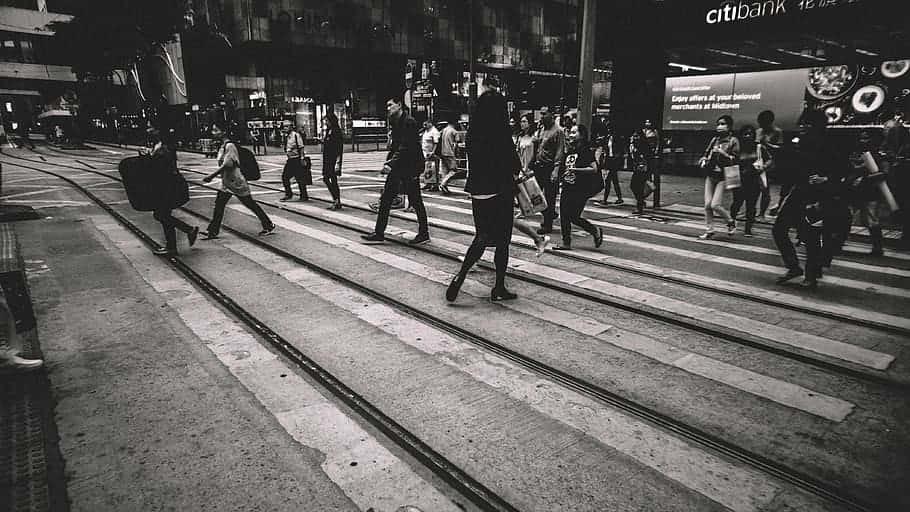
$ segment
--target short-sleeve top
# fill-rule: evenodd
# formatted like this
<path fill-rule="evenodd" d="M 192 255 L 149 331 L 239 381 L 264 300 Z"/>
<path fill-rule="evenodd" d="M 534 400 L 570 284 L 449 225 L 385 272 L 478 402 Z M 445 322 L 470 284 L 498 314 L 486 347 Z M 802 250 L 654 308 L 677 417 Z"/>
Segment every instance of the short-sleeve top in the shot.
<path fill-rule="evenodd" d="M 587 186 L 586 179 L 589 174 L 599 179 L 601 175 L 594 173 L 579 173 L 574 170 L 576 168 L 583 168 L 596 167 L 595 163 L 595 152 L 590 148 L 586 148 L 578 152 L 569 154 L 566 159 L 566 169 L 562 176 L 562 183 L 567 186 Z"/>
<path fill-rule="evenodd" d="M 523 134 L 513 139 L 519 156 L 523 172 L 529 172 L 531 164 L 534 160 L 535 144 L 534 136 Z"/>
<path fill-rule="evenodd" d="M 233 142 L 225 141 L 219 150 L 217 158 L 218 164 L 220 166 L 228 165 L 222 174 L 222 180 L 221 191 L 232 193 L 238 196 L 250 196 L 250 188 L 240 169 L 239 158 L 239 154 L 236 146 Z"/>

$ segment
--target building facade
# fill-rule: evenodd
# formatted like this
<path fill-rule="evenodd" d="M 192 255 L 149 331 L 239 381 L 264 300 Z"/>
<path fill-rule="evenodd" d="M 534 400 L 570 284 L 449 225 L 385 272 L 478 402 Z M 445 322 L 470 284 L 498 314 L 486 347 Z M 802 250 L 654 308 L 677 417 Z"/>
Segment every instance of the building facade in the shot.
<path fill-rule="evenodd" d="M 269 120 L 292 119 L 310 135 L 317 133 L 322 115 L 332 108 L 347 125 L 352 118 L 384 117 L 385 98 L 400 95 L 416 114 L 438 117 L 444 113 L 466 114 L 472 67 L 480 90 L 484 78 L 494 74 L 515 109 L 532 109 L 546 106 L 575 105 L 578 20 L 578 0 L 527 0 L 519 2 L 492 0 L 194 0 L 191 7 L 192 27 L 181 37 L 190 104 L 234 106 L 240 120 Z"/>

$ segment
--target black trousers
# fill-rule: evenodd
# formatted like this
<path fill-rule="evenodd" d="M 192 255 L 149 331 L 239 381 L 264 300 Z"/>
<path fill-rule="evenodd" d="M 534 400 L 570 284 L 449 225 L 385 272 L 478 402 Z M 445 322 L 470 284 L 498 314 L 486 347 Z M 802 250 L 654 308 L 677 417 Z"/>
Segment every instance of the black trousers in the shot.
<path fill-rule="evenodd" d="M 164 232 L 166 243 L 166 249 L 175 251 L 177 247 L 176 240 L 176 231 L 178 229 L 184 233 L 190 233 L 193 228 L 180 219 L 174 217 L 170 208 L 162 208 L 154 211 L 153 217 L 161 223 Z"/>
<path fill-rule="evenodd" d="M 226 206 L 228 202 L 233 195 L 229 192 L 219 191 L 216 197 L 215 206 L 212 218 L 207 230 L 208 233 L 213 236 L 219 234 Z M 261 222 L 263 229 L 266 229 L 272 226 L 272 222 L 256 201 L 250 196 L 237 196 L 241 203 L 253 212 Z"/>
<path fill-rule="evenodd" d="M 631 180 L 630 187 L 636 199 L 637 208 L 642 209 L 645 205 L 644 186 L 649 176 L 649 172 L 633 172 Z"/>
<path fill-rule="evenodd" d="M 812 227 L 806 220 L 805 201 L 800 195 L 798 191 L 792 190 L 783 200 L 772 230 L 775 243 L 787 268 L 791 270 L 801 270 L 795 248 L 789 236 L 789 231 L 794 228 L 798 231 L 800 240 L 804 243 L 806 250 L 806 276 L 813 277 L 820 275 L 822 266 L 830 263 L 830 259 L 823 254 L 822 241 L 825 232 L 823 228 Z"/>
<path fill-rule="evenodd" d="M 622 200 L 622 194 L 618 174 L 619 170 L 614 168 L 609 170 L 607 176 L 604 181 L 604 190 L 603 201 L 607 203 L 611 188 L 611 184 L 615 191 L 618 200 Z"/>
<path fill-rule="evenodd" d="M 284 188 L 286 197 L 290 197 L 293 195 L 291 187 L 291 178 L 293 177 L 299 186 L 301 198 L 308 198 L 307 188 L 305 182 L 301 179 L 301 174 L 303 171 L 302 163 L 300 158 L 289 158 L 284 166 L 282 174 L 282 181 Z"/>
<path fill-rule="evenodd" d="M 751 176 L 747 177 L 743 177 L 741 186 L 733 191 L 733 201 L 730 208 L 730 216 L 735 219 L 740 209 L 745 205 L 746 221 L 746 228 L 749 229 L 754 224 L 756 215 L 758 199 L 762 191 L 760 178 Z"/>
<path fill-rule="evenodd" d="M 467 251 L 459 273 L 464 276 L 476 262 L 480 260 L 487 247 L 495 247 L 494 263 L 495 267 L 495 282 L 494 289 L 499 290 L 503 289 L 508 265 L 513 219 L 512 195 L 500 194 L 492 198 L 486 199 L 472 199 L 472 210 L 475 226 L 475 236 Z"/>
<path fill-rule="evenodd" d="M 428 234 L 428 220 L 426 210 L 423 203 L 420 189 L 419 176 L 403 178 L 394 172 L 387 175 L 383 191 L 380 197 L 379 208 L 375 230 L 376 234 L 384 234 L 387 225 L 393 199 L 398 196 L 402 187 L 407 195 L 410 206 L 414 208 L 418 219 L 418 234 Z"/>
<path fill-rule="evenodd" d="M 574 187 L 566 186 L 563 190 L 560 200 L 560 222 L 562 238 L 565 245 L 571 244 L 571 225 L 574 224 L 580 227 L 593 236 L 597 234 L 597 228 L 582 216 L 587 200 L 587 198 L 583 192 L 574 190 Z"/>
<path fill-rule="evenodd" d="M 543 190 L 547 204 L 547 208 L 542 212 L 543 220 L 543 225 L 550 226 L 556 217 L 556 200 L 559 190 L 559 179 L 554 180 L 550 178 L 554 167 L 552 163 L 536 166 L 534 172 L 536 180 Z"/>

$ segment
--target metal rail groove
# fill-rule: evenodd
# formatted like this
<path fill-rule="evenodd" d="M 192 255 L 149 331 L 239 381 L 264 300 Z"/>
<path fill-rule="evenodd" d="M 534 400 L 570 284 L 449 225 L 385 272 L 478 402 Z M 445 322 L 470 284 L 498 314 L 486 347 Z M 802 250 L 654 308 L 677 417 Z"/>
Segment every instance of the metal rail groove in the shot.
<path fill-rule="evenodd" d="M 794 311 L 798 313 L 820 317 L 900 335 L 910 335 L 910 329 L 856 317 L 841 317 L 837 313 L 808 306 L 790 303 L 780 303 L 771 298 L 763 297 L 731 289 L 724 289 L 705 284 L 692 282 L 684 278 L 668 276 L 655 272 L 630 267 L 622 264 L 591 260 L 577 255 L 565 252 L 553 252 L 555 256 L 589 264 L 609 268 L 623 272 L 644 276 L 656 280 L 707 291 L 721 295 L 729 296 L 779 308 Z M 447 226 L 434 226 L 434 228 L 471 235 L 469 231 Z M 283 191 L 272 186 L 251 182 L 252 186 L 279 192 Z M 180 168 L 181 171 L 202 174 L 206 173 L 196 169 Z M 350 208 L 362 211 L 369 211 L 368 209 L 354 205 L 346 205 Z M 331 201 L 316 197 L 312 197 L 314 200 L 327 203 Z M 600 218 L 625 218 L 606 214 Z M 103 158 L 92 158 L 96 160 L 111 163 Z M 686 215 L 691 215 L 687 212 L 674 212 Z M 411 220 L 396 216 L 403 220 Z"/>
<path fill-rule="evenodd" d="M 695 320 L 667 313 L 658 308 L 611 297 L 597 292 L 575 288 L 519 270 L 509 269 L 508 274 L 513 278 L 539 286 L 545 289 L 565 294 L 653 319 L 672 325 L 806 364 L 830 373 L 892 388 L 910 389 L 910 383 L 893 379 L 883 372 L 860 369 L 856 367 L 818 358 L 783 347 L 770 344 L 760 338 L 738 333 Z M 258 203 L 299 216 L 360 233 L 367 233 L 367 230 L 323 217 L 289 208 L 282 204 L 256 199 Z M 458 261 L 461 255 L 444 249 L 424 245 L 420 245 L 412 248 L 437 256 Z M 100 175 L 115 181 L 119 179 L 99 171 L 95 171 L 59 164 L 54 165 Z M 488 262 L 480 261 L 477 265 L 488 270 L 493 270 L 494 266 Z M 386 239 L 401 245 L 407 245 L 406 241 L 398 240 L 392 237 Z M 211 185 L 196 183 L 199 187 L 218 190 Z M 449 228 L 450 231 L 472 235 L 468 232 Z M 202 172 L 190 169 L 183 170 L 198 173 Z M 34 163 L 32 160 L 14 157 Z M 258 186 L 265 188 L 270 188 L 263 185 Z M 864 326 L 871 329 L 876 327 Z M 365 210 L 358 207 L 351 208 Z"/>
<path fill-rule="evenodd" d="M 680 421 L 660 412 L 513 350 L 483 336 L 441 319 L 341 275 L 255 237 L 224 225 L 223 229 L 248 242 L 291 261 L 415 317 L 421 321 L 470 342 L 564 386 L 645 421 L 692 443 L 749 466 L 788 483 L 804 491 L 858 512 L 872 512 L 876 506 L 843 492 L 839 486 L 828 483 L 744 448 L 722 438 Z M 114 211 L 86 190 L 82 191 L 106 210 Z M 180 209 L 197 218 L 208 220 L 206 216 L 186 208 Z M 69 179 L 50 171 L 36 170 L 57 176 L 72 183 Z M 177 266 L 185 265 L 176 258 L 169 258 Z M 158 245 L 143 233 L 150 245 Z M 290 345 L 289 350 L 297 352 L 295 348 Z M 107 176 L 115 181 L 120 181 L 113 177 Z"/>
<path fill-rule="evenodd" d="M 303 353 L 283 337 L 246 310 L 180 259 L 172 256 L 165 259 L 191 282 L 218 302 L 278 351 L 385 435 L 482 510 L 497 512 L 516 512 L 519 510 L 468 474 L 346 385 Z M 12 164 L 62 179 L 84 194 L 136 236 L 152 248 L 161 248 L 158 243 L 129 220 L 84 187 L 69 178 L 52 171 L 16 164 Z M 265 244 L 259 243 L 263 247 L 269 247 Z"/>

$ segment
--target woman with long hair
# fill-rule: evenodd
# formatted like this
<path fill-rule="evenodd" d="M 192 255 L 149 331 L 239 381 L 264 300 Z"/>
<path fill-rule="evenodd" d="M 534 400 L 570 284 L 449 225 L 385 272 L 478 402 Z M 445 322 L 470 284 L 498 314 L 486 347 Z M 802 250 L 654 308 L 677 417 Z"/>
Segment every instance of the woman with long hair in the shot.
<path fill-rule="evenodd" d="M 202 233 L 205 240 L 218 239 L 226 205 L 232 196 L 236 195 L 243 205 L 252 211 L 261 222 L 262 229 L 259 233 L 260 236 L 272 234 L 276 227 L 258 203 L 252 198 L 249 186 L 241 171 L 239 153 L 236 145 L 232 140 L 229 125 L 218 120 L 212 125 L 211 132 L 214 139 L 222 141 L 217 157 L 219 169 L 202 179 L 207 183 L 220 175 L 222 179 L 221 187 L 217 194 L 212 219 L 206 231 Z"/>
<path fill-rule="evenodd" d="M 519 157 L 522 173 L 527 176 L 534 173 L 532 166 L 534 158 L 536 145 L 535 132 L 535 125 L 532 114 L 526 114 L 519 119 L 517 129 L 513 128 L 513 143 Z M 538 234 L 536 229 L 523 219 L 523 215 L 519 212 L 513 221 L 514 227 L 534 241 L 536 248 L 536 256 L 540 257 L 545 251 L 550 241 L 550 236 Z"/>
<path fill-rule="evenodd" d="M 333 203 L 328 209 L 335 210 L 341 209 L 340 188 L 338 182 L 338 178 L 341 174 L 342 161 L 343 157 L 343 136 L 337 116 L 333 111 L 329 110 L 325 118 L 325 133 L 322 141 L 323 171 L 323 180 L 331 194 L 333 199 Z"/>
<path fill-rule="evenodd" d="M 515 299 L 517 295 L 506 289 L 504 283 L 508 262 L 513 222 L 513 190 L 515 181 L 521 170 L 521 164 L 512 143 L 505 98 L 493 89 L 489 89 L 477 99 L 466 141 L 466 146 L 470 162 L 470 171 L 464 190 L 471 194 L 475 236 L 465 255 L 463 264 L 446 291 L 446 299 L 450 302 L 455 300 L 470 268 L 480 259 L 487 247 L 495 247 L 495 284 L 491 292 L 491 300 L 496 301 Z"/>
<path fill-rule="evenodd" d="M 729 236 L 735 235 L 736 223 L 728 211 L 722 206 L 726 188 L 724 168 L 737 165 L 739 161 L 740 147 L 740 142 L 733 134 L 733 118 L 727 114 L 718 118 L 716 125 L 717 135 L 711 140 L 700 161 L 700 166 L 706 170 L 704 200 L 705 222 L 706 229 L 704 234 L 700 235 L 699 239 L 709 239 L 714 237 L 714 227 L 713 222 L 715 214 L 722 216 L 726 222 Z"/>
<path fill-rule="evenodd" d="M 588 142 L 588 131 L 585 125 L 573 125 L 568 135 L 569 153 L 566 159 L 565 171 L 561 177 L 562 191 L 560 199 L 560 216 L 562 243 L 555 249 L 566 250 L 571 250 L 571 228 L 573 223 L 592 235 L 595 247 L 599 248 L 603 241 L 603 234 L 601 229 L 593 225 L 582 216 L 587 200 L 600 192 L 603 185 L 594 153 Z"/>

